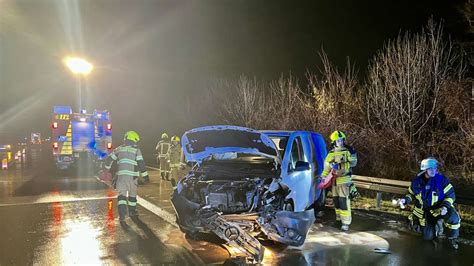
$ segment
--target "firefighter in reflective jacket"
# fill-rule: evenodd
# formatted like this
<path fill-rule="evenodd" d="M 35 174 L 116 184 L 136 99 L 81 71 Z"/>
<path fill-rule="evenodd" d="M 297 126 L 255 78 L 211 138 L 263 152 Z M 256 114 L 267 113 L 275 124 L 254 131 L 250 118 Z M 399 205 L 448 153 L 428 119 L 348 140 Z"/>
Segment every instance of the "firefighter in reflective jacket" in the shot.
<path fill-rule="evenodd" d="M 341 230 L 345 231 L 349 230 L 349 226 L 352 220 L 351 215 L 351 206 L 349 197 L 351 192 L 352 182 L 352 168 L 356 166 L 357 162 L 357 154 L 351 147 L 345 144 L 346 136 L 342 131 L 335 131 L 330 136 L 331 144 L 331 148 L 325 159 L 324 168 L 322 175 L 322 177 L 326 177 L 333 168 L 337 177 L 331 191 L 333 196 L 333 200 L 336 216 L 336 221 L 341 221 Z"/>
<path fill-rule="evenodd" d="M 178 180 L 178 171 L 184 167 L 182 160 L 183 155 L 180 143 L 180 139 L 178 136 L 174 136 L 171 138 L 170 157 L 170 174 L 172 183 L 175 184 Z"/>
<path fill-rule="evenodd" d="M 161 135 L 161 140 L 157 143 L 156 147 L 157 157 L 160 173 L 162 179 L 165 180 L 169 180 L 170 170 L 170 148 L 171 144 L 169 140 L 169 137 L 166 132 Z"/>
<path fill-rule="evenodd" d="M 414 207 L 413 211 L 409 216 L 410 225 L 413 230 L 421 232 L 425 240 L 431 240 L 443 232 L 443 222 L 448 231 L 447 236 L 452 247 L 458 249 L 457 239 L 459 235 L 460 222 L 460 218 L 453 205 L 455 198 L 454 188 L 446 177 L 438 172 L 438 163 L 436 159 L 432 158 L 426 158 L 421 163 L 420 172 L 413 180 L 408 190 L 408 194 L 401 201 L 402 204 L 409 204 L 414 201 Z"/>
<path fill-rule="evenodd" d="M 134 131 L 128 131 L 124 137 L 124 144 L 113 150 L 106 159 L 105 163 L 105 167 L 108 171 L 110 169 L 114 161 L 117 161 L 117 167 L 116 180 L 114 186 L 118 193 L 118 208 L 119 218 L 121 223 L 125 221 L 128 205 L 128 213 L 131 218 L 138 216 L 136 209 L 137 201 L 137 191 L 138 179 L 140 172 L 144 179 L 144 182 L 149 183 L 149 178 L 141 151 L 137 146 L 137 143 L 140 139 L 138 134 Z"/>

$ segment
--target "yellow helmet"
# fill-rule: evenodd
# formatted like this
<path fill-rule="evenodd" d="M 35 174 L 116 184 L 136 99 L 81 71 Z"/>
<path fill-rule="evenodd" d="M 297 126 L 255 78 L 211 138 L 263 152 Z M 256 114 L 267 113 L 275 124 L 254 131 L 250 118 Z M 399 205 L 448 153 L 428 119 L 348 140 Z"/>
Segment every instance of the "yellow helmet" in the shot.
<path fill-rule="evenodd" d="M 173 141 L 180 142 L 180 137 L 176 136 L 173 136 L 171 139 L 172 143 Z"/>
<path fill-rule="evenodd" d="M 346 138 L 346 136 L 344 132 L 340 131 L 334 131 L 330 136 L 330 140 L 333 141 L 335 141 L 342 138 L 343 139 L 345 140 Z"/>
<path fill-rule="evenodd" d="M 125 133 L 124 140 L 128 140 L 134 142 L 138 142 L 140 139 L 139 134 L 137 132 L 133 131 L 129 131 Z"/>
<path fill-rule="evenodd" d="M 164 139 L 169 137 L 167 133 L 162 133 L 161 138 Z"/>

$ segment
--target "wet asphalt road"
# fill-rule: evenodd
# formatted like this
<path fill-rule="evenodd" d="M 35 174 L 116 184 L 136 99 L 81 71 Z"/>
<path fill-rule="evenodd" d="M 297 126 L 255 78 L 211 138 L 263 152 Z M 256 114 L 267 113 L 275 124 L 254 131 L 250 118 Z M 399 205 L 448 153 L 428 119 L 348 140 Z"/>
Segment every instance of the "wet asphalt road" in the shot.
<path fill-rule="evenodd" d="M 139 188 L 139 194 L 142 198 L 139 208 L 140 220 L 127 220 L 128 227 L 121 227 L 116 216 L 116 193 L 107 185 L 97 180 L 92 173 L 57 173 L 47 150 L 34 149 L 26 167 L 0 172 L 0 265 L 25 265 L 36 264 L 43 265 L 74 264 L 121 264 L 186 265 L 224 263 L 229 257 L 229 253 L 215 237 L 207 236 L 206 241 L 189 239 L 181 233 L 174 223 L 173 211 L 169 198 L 172 189 L 169 183 L 158 179 L 158 172 L 150 169 L 152 183 Z M 351 230 L 345 234 L 332 226 L 333 213 L 326 210 L 326 215 L 313 226 L 304 245 L 298 248 L 289 248 L 267 243 L 263 264 L 298 265 L 474 265 L 474 247 L 461 244 L 459 251 L 454 251 L 443 241 L 436 245 L 421 241 L 419 237 L 406 231 L 402 223 L 360 212 L 356 212 Z M 387 248 L 392 254 L 381 254 L 374 252 L 374 248 Z"/>

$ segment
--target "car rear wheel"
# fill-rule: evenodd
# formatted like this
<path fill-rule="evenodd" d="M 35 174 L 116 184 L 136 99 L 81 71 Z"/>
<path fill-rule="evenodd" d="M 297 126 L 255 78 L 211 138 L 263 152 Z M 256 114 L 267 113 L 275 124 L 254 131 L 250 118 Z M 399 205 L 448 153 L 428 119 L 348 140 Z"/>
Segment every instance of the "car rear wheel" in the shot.
<path fill-rule="evenodd" d="M 283 210 L 288 211 L 294 211 L 294 207 L 292 202 L 285 202 L 283 206 Z"/>

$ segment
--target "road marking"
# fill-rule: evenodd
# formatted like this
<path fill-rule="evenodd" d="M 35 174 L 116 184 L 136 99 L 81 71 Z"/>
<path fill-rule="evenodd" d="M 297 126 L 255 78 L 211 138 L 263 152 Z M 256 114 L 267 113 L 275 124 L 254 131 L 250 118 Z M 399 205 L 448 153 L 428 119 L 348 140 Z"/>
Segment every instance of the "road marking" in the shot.
<path fill-rule="evenodd" d="M 25 205 L 42 204 L 47 203 L 68 202 L 85 201 L 98 200 L 111 199 L 115 199 L 116 197 L 117 196 L 113 196 L 91 197 L 78 198 L 72 197 L 62 196 L 58 195 L 60 196 L 49 196 L 42 198 L 39 199 L 33 202 L 13 203 L 0 203 L 0 207 L 13 206 Z"/>
<path fill-rule="evenodd" d="M 172 225 L 176 227 L 178 227 L 178 226 L 175 221 L 176 217 L 175 215 L 165 210 L 146 200 L 141 197 L 137 196 L 138 200 L 138 204 L 140 205 L 149 211 L 153 213 Z"/>
<path fill-rule="evenodd" d="M 153 167 L 149 166 L 145 166 L 150 169 L 159 171 L 161 169 Z"/>
<path fill-rule="evenodd" d="M 156 205 L 137 195 L 137 203 L 149 211 L 153 213 L 167 222 L 176 227 L 178 227 L 178 226 L 175 221 L 176 217 L 175 215 L 161 208 Z M 108 183 L 104 182 L 97 176 L 95 176 L 96 179 L 112 188 L 112 186 Z M 149 167 L 151 169 L 155 169 L 157 168 Z"/>

